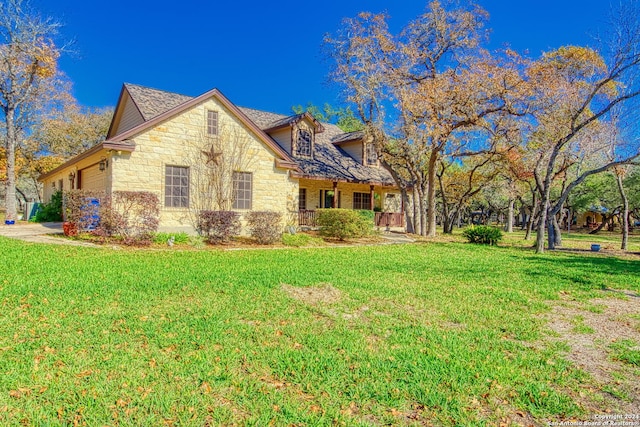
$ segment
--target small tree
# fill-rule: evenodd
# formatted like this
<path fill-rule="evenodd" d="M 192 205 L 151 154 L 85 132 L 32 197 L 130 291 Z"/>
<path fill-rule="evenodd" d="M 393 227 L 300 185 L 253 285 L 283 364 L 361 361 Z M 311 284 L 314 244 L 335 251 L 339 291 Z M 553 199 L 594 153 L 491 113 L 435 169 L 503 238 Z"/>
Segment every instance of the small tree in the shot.
<path fill-rule="evenodd" d="M 192 186 L 191 200 L 189 206 L 189 220 L 197 231 L 201 222 L 201 213 L 207 211 L 230 211 L 233 206 L 234 199 L 233 176 L 234 172 L 250 170 L 255 162 L 256 151 L 252 149 L 250 136 L 240 128 L 234 126 L 221 123 L 217 135 L 207 135 L 203 132 L 187 145 L 185 156 L 191 172 Z"/>
<path fill-rule="evenodd" d="M 57 62 L 61 49 L 52 41 L 58 30 L 59 24 L 49 18 L 43 18 L 31 9 L 27 0 L 6 0 L 0 3 L 0 109 L 6 133 L 4 138 L 6 162 L 6 220 L 16 220 L 16 154 L 21 138 L 39 116 L 52 107 L 59 98 L 59 94 L 67 88 L 60 85 L 61 79 L 57 69 Z"/>

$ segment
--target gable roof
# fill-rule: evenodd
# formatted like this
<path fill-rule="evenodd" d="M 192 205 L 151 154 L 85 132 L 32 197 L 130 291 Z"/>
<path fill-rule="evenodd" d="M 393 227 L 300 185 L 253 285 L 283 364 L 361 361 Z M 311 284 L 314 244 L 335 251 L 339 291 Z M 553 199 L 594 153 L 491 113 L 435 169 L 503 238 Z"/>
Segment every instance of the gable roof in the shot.
<path fill-rule="evenodd" d="M 337 146 L 342 142 L 362 140 L 363 132 L 345 133 L 335 125 L 327 123 L 319 123 L 309 112 L 290 116 L 244 107 L 237 107 L 229 101 L 216 89 L 194 98 L 155 89 L 135 85 L 125 84 L 126 89 L 134 88 L 129 93 L 138 107 L 145 108 L 150 119 L 141 125 L 113 137 L 112 140 L 117 141 L 129 138 L 144 129 L 170 117 L 212 95 L 221 96 L 226 107 L 241 117 L 245 118 L 247 126 L 263 136 L 268 142 L 283 158 L 279 165 L 297 170 L 296 176 L 302 178 L 376 184 L 392 186 L 396 184 L 389 172 L 382 168 L 363 165 Z M 267 132 L 290 126 L 305 118 L 313 122 L 316 127 L 316 139 L 313 158 L 303 158 L 291 157 Z M 159 112 L 163 104 L 166 111 Z"/>
<path fill-rule="evenodd" d="M 263 142 L 277 154 L 276 165 L 279 167 L 297 170 L 297 165 L 289 156 L 287 152 L 254 123 L 237 107 L 232 103 L 217 89 L 213 89 L 195 98 L 149 88 L 129 85 L 125 85 L 123 89 L 127 91 L 138 108 L 142 105 L 149 118 L 142 123 L 130 129 L 110 137 L 107 142 L 119 142 L 124 141 L 164 121 L 169 119 L 194 106 L 212 97 L 218 100 L 223 106 L 229 110 Z M 162 102 L 163 96 L 167 96 L 166 103 Z M 129 92 L 130 87 L 134 87 L 133 92 Z M 164 105 L 164 111 L 160 110 Z"/>
<path fill-rule="evenodd" d="M 193 97 L 137 85 L 128 83 L 124 83 L 124 87 L 128 92 L 146 122 L 159 115 L 180 105 L 194 98 Z"/>
<path fill-rule="evenodd" d="M 178 114 L 210 97 L 214 97 L 232 112 L 280 157 L 277 161 L 277 166 L 297 170 L 296 176 L 302 178 L 377 184 L 388 186 L 396 185 L 389 172 L 382 168 L 364 165 L 357 161 L 339 147 L 342 143 L 358 141 L 364 137 L 362 132 L 345 133 L 335 125 L 327 123 L 321 123 L 308 113 L 289 115 L 278 114 L 234 105 L 218 90 L 214 89 L 195 98 L 161 90 L 125 83 L 120 96 L 119 105 L 125 91 L 139 110 L 145 121 L 137 126 L 116 135 L 110 135 L 107 142 L 122 142 L 151 127 Z M 311 121 L 316 128 L 316 139 L 313 158 L 295 158 L 290 156 L 267 132 L 291 126 L 303 119 Z"/>

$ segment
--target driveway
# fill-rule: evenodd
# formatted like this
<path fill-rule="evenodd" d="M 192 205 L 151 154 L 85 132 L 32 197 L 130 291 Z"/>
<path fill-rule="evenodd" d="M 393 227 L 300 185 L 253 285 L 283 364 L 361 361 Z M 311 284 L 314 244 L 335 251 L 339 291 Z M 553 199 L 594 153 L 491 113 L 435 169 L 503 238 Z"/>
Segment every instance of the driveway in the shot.
<path fill-rule="evenodd" d="M 57 237 L 54 235 L 63 233 L 61 222 L 36 223 L 19 222 L 13 225 L 0 225 L 0 236 L 36 243 L 43 243 L 80 246 L 97 246 L 90 243 Z"/>

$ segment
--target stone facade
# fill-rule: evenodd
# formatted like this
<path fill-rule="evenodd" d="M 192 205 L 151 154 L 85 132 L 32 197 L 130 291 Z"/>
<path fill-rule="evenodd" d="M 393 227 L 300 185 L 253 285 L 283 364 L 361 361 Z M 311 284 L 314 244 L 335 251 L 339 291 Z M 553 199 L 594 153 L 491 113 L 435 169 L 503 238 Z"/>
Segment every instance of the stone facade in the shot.
<path fill-rule="evenodd" d="M 288 211 L 294 206 L 298 191 L 297 180 L 290 178 L 288 170 L 275 167 L 274 153 L 267 147 L 245 126 L 220 103 L 214 99 L 210 99 L 132 138 L 137 148 L 132 153 L 111 154 L 111 167 L 112 190 L 152 191 L 158 194 L 162 203 L 161 216 L 162 227 L 179 227 L 192 225 L 193 219 L 190 209 L 186 208 L 167 207 L 164 202 L 166 166 L 189 167 L 191 186 L 190 190 L 191 204 L 198 193 L 193 183 L 203 180 L 197 174 L 206 173 L 205 165 L 207 158 L 202 152 L 209 150 L 210 144 L 205 134 L 206 111 L 218 111 L 219 141 L 223 152 L 225 143 L 237 143 L 237 139 L 242 138 L 243 154 L 249 159 L 238 172 L 250 172 L 252 176 L 252 210 L 267 210 L 280 211 L 286 219 L 296 212 Z M 208 209 L 217 209 L 214 205 Z"/>
<path fill-rule="evenodd" d="M 239 173 L 251 183 L 251 203 L 236 203 L 236 211 L 277 211 L 283 213 L 283 225 L 298 225 L 298 217 L 300 189 L 305 189 L 307 211 L 327 206 L 328 194 L 333 194 L 335 180 L 340 197 L 339 207 L 350 209 L 358 207 L 368 209 L 371 193 L 376 210 L 399 213 L 402 209 L 400 194 L 387 172 L 377 166 L 362 165 L 362 154 L 356 159 L 334 145 L 344 140 L 346 134 L 334 125 L 319 123 L 309 114 L 287 116 L 236 107 L 215 89 L 196 98 L 125 84 L 107 140 L 41 177 L 44 187 L 44 200 L 48 201 L 54 191 L 76 188 L 101 191 L 149 191 L 158 195 L 161 203 L 160 229 L 193 230 L 199 210 L 227 210 L 232 208 L 233 176 Z M 302 129 L 311 135 L 311 156 L 296 151 L 298 133 Z M 183 181 L 188 176 L 189 195 L 185 195 Z M 131 113 L 133 106 L 138 109 L 136 114 Z M 176 185 L 177 194 L 170 191 Z M 353 138 L 353 132 L 346 137 Z"/>

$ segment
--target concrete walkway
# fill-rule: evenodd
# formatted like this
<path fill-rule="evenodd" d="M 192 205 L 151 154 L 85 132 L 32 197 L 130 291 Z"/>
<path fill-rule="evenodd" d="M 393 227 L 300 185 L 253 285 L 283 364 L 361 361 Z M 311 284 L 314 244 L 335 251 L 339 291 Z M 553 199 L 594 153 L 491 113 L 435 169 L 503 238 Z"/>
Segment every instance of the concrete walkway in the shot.
<path fill-rule="evenodd" d="M 38 223 L 19 222 L 13 225 L 0 224 L 0 236 L 36 243 L 42 243 L 77 246 L 98 247 L 91 243 L 62 238 L 53 235 L 63 233 L 62 222 Z"/>
<path fill-rule="evenodd" d="M 380 236 L 385 239 L 389 241 L 389 243 L 394 244 L 401 244 L 412 243 L 416 241 L 407 235 L 403 232 L 397 231 L 391 231 L 389 232 L 383 232 Z"/>

